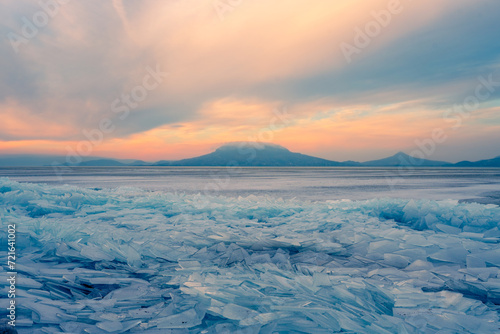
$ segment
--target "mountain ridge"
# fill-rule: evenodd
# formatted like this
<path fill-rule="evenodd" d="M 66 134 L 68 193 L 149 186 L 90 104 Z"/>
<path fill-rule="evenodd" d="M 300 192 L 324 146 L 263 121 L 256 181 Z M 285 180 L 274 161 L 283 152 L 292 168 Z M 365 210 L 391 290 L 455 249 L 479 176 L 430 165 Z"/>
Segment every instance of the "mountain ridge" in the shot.
<path fill-rule="evenodd" d="M 78 163 L 68 163 L 65 156 L 49 155 L 0 155 L 0 167 L 26 167 L 59 166 L 106 167 L 153 166 L 191 166 L 222 167 L 226 166 L 257 167 L 500 167 L 500 156 L 490 159 L 486 159 L 473 162 L 469 161 L 462 161 L 455 163 L 417 158 L 400 151 L 393 155 L 385 158 L 363 162 L 349 161 L 342 162 L 325 159 L 291 151 L 282 146 L 270 143 L 233 142 L 223 145 L 208 154 L 180 160 L 162 160 L 155 162 L 146 162 L 141 160 L 125 159 L 116 159 L 101 157 L 85 157 Z"/>
<path fill-rule="evenodd" d="M 378 166 L 389 167 L 419 166 L 424 167 L 435 167 L 444 166 L 451 163 L 448 162 L 432 160 L 413 157 L 405 153 L 400 151 L 394 155 L 386 158 L 368 161 L 361 164 L 367 166 L 374 167 Z"/>
<path fill-rule="evenodd" d="M 500 167 L 500 156 L 495 158 L 491 159 L 480 160 L 475 162 L 467 161 L 462 161 L 455 164 L 454 165 L 454 166 L 459 167 Z"/>
<path fill-rule="evenodd" d="M 293 152 L 281 146 L 264 144 L 260 146 L 248 145 L 238 145 L 228 144 L 218 148 L 213 152 L 202 156 L 174 161 L 160 161 L 154 164 L 156 166 L 240 166 L 244 167 L 257 166 L 298 166 L 302 167 L 311 166 L 345 166 L 344 163 L 324 159 Z"/>

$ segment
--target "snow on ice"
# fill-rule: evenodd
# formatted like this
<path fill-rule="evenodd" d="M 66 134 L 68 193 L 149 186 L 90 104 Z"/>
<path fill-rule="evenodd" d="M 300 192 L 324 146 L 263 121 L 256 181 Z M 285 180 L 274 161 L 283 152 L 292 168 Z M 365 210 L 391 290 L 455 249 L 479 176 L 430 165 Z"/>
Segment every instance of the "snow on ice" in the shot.
<path fill-rule="evenodd" d="M 499 206 L 444 201 L 390 199 L 310 202 L 251 196 L 244 198 L 218 197 L 152 192 L 131 188 L 95 190 L 74 187 L 19 183 L 3 178 L 0 182 L 0 218 L 5 232 L 8 224 L 16 224 L 17 230 L 17 330 L 21 333 L 304 333 L 498 333 L 500 326 L 498 307 L 500 303 L 500 210 Z M 4 320 L 9 300 L 4 293 L 0 302 Z M 6 233 L 1 233 L 1 245 L 7 245 Z M 7 254 L 5 246 L 0 252 L 5 260 Z"/>

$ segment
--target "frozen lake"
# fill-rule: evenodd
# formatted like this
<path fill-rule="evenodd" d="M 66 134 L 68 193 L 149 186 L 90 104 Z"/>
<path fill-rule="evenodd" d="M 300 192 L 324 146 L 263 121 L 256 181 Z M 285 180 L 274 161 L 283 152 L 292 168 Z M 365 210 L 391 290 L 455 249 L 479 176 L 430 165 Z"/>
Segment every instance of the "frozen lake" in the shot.
<path fill-rule="evenodd" d="M 484 203 L 498 203 L 500 199 L 500 169 L 444 168 L 312 168 L 220 168 L 206 167 L 202 168 L 184 167 L 79 167 L 56 170 L 48 168 L 0 168 L 0 177 L 8 177 L 14 181 L 54 184 L 67 184 L 93 188 L 115 188 L 125 186 L 136 187 L 147 190 L 156 190 L 179 193 L 231 196 L 266 195 L 284 198 L 295 198 L 305 200 L 326 200 L 349 199 L 355 200 L 377 198 L 449 199 L 461 200 L 473 198 Z"/>
<path fill-rule="evenodd" d="M 395 169 L 292 168 L 147 168 L 73 168 L 59 178 L 50 168 L 0 169 L 0 222 L 4 233 L 0 233 L 0 245 L 12 244 L 12 231 L 15 227 L 15 269 L 0 269 L 0 287 L 6 292 L 10 287 L 7 277 L 16 276 L 15 316 L 18 333 L 173 333 L 177 334 L 262 333 L 272 334 L 303 333 L 498 333 L 500 326 L 500 207 L 494 204 L 460 202 L 465 199 L 486 203 L 498 202 L 500 169 L 422 169 L 400 172 Z M 0 317 L 6 322 L 10 298 L 0 296 Z M 7 260 L 6 245 L 0 255 Z"/>

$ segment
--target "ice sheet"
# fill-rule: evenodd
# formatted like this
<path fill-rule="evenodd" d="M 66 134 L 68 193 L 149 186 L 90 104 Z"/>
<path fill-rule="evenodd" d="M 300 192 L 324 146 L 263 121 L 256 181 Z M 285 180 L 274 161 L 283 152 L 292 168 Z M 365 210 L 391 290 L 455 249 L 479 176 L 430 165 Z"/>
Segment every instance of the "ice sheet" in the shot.
<path fill-rule="evenodd" d="M 14 182 L 3 177 L 0 181 L 0 220 L 5 231 L 7 224 L 17 224 L 17 307 L 20 333 L 64 332 L 77 333 L 231 333 L 239 330 L 243 333 L 285 333 L 290 331 L 312 333 L 350 332 L 361 333 L 446 333 L 495 333 L 500 328 L 498 305 L 500 301 L 500 208 L 496 206 L 445 201 L 389 199 L 361 201 L 332 201 L 312 202 L 256 196 L 233 198 L 153 192 L 132 188 L 93 190 L 69 186 L 52 186 Z M 3 295 L 2 310 L 8 301 Z M 5 232 L 0 241 L 6 243 Z"/>

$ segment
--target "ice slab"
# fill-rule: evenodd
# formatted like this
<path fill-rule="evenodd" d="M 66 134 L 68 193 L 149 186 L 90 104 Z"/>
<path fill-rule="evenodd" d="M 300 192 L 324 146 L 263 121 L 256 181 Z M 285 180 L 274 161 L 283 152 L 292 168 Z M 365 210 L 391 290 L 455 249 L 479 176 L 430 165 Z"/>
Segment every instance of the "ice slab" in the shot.
<path fill-rule="evenodd" d="M 236 198 L 151 192 L 130 188 L 94 190 L 68 186 L 51 186 L 16 182 L 3 178 L 0 182 L 0 220 L 4 230 L 10 223 L 17 226 L 17 309 L 19 316 L 19 332 L 32 333 L 84 332 L 89 333 L 218 333 L 222 332 L 261 333 L 283 332 L 328 333 L 338 331 L 360 333 L 447 333 L 494 333 L 500 326 L 497 306 L 500 302 L 500 210 L 498 206 L 440 201 L 393 199 L 377 199 L 366 201 L 343 201 L 309 202 L 254 196 Z M 0 282 L 2 288 L 7 288 L 6 276 Z M 7 306 L 8 299 L 0 299 L 0 305 Z M 7 243 L 5 235 L 0 235 L 0 242 Z"/>

